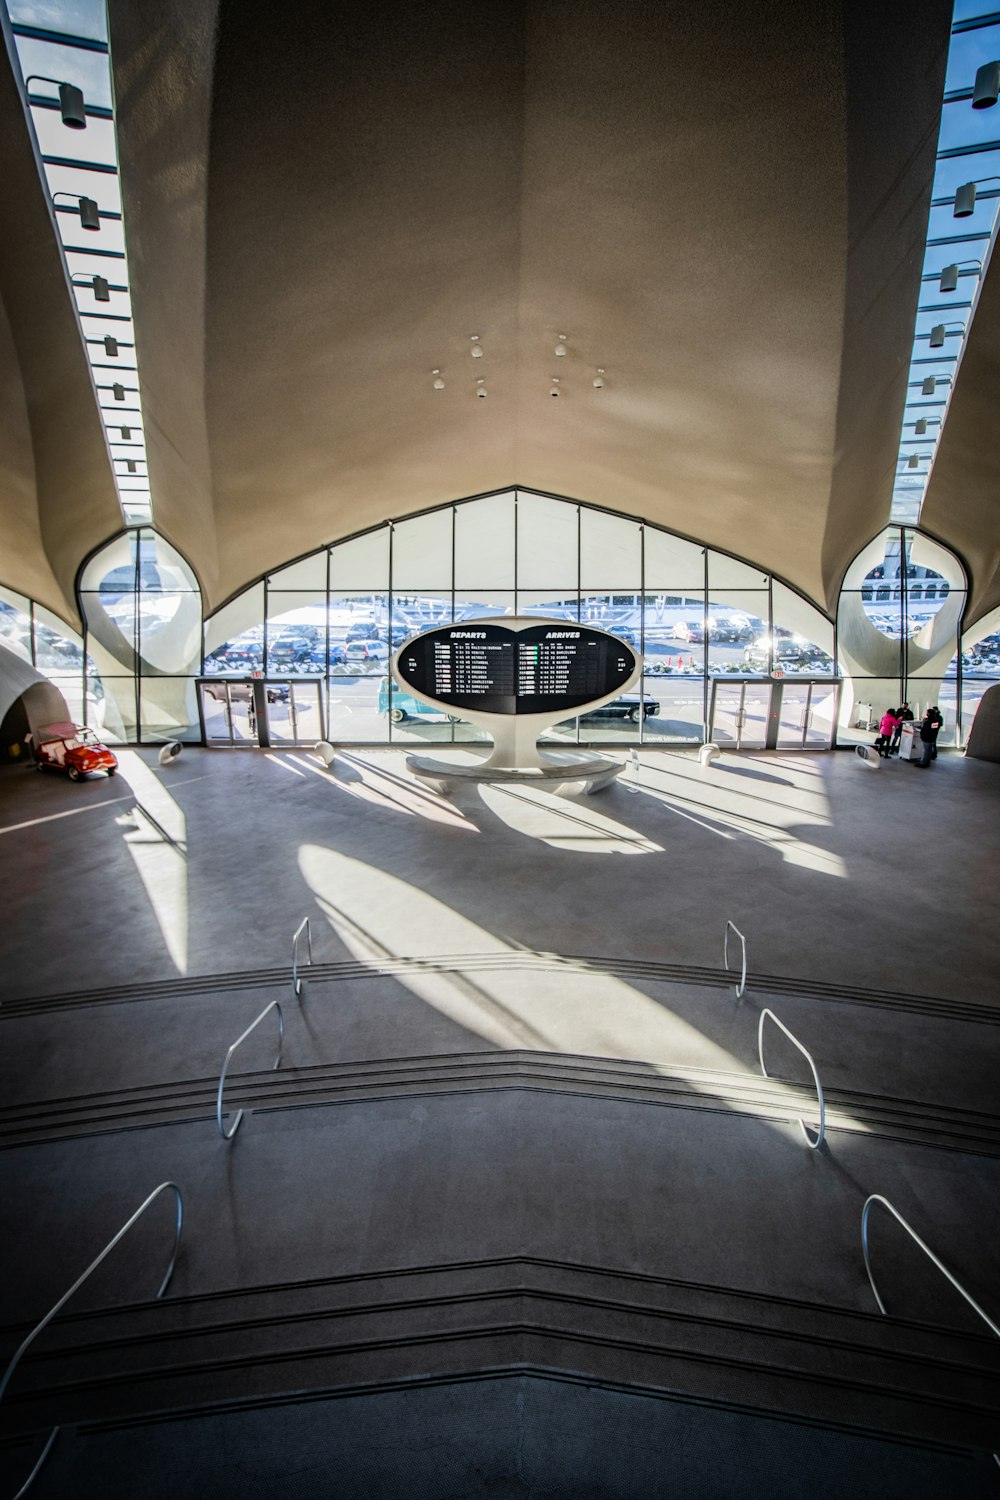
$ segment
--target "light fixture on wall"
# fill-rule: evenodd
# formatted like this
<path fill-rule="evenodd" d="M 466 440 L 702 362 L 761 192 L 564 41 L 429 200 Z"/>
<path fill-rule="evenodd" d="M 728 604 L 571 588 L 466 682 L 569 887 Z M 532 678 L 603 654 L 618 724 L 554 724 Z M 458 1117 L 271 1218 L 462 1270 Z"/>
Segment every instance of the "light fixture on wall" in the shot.
<path fill-rule="evenodd" d="M 41 81 L 53 84 L 59 89 L 59 106 L 63 124 L 72 129 L 86 129 L 85 103 L 82 90 L 77 86 L 64 81 L 60 81 L 41 75 L 29 75 L 25 80 L 26 92 L 33 81 Z"/>
<path fill-rule="evenodd" d="M 119 431 L 123 440 L 131 440 L 131 428 L 128 426 L 122 426 Z"/>
<path fill-rule="evenodd" d="M 939 287 L 939 292 L 954 292 L 957 288 L 960 271 L 969 268 L 973 268 L 978 272 L 982 270 L 981 262 L 971 260 L 959 263 L 953 263 L 943 267 L 940 274 Z"/>
<path fill-rule="evenodd" d="M 975 110 L 996 106 L 1000 93 L 1000 61 L 993 61 L 981 65 L 977 71 L 973 91 L 972 106 Z"/>
<path fill-rule="evenodd" d="M 436 390 L 443 390 L 445 387 L 445 383 L 441 376 L 440 369 L 436 368 L 431 371 L 433 378 L 433 388 Z"/>
<path fill-rule="evenodd" d="M 111 387 L 112 393 L 115 400 L 121 402 L 125 400 L 125 387 L 119 383 L 114 383 Z"/>
<path fill-rule="evenodd" d="M 993 181 L 1000 181 L 1000 176 L 988 176 L 981 179 L 975 179 L 959 186 L 956 191 L 953 212 L 953 217 L 960 218 L 971 216 L 975 211 L 977 186 Z"/>
<path fill-rule="evenodd" d="M 68 197 L 76 203 L 80 216 L 81 224 L 84 229 L 92 231 L 99 231 L 101 227 L 100 222 L 100 211 L 96 201 L 86 196 L 82 196 L 63 190 L 58 190 L 51 195 L 53 203 L 59 197 Z"/>
<path fill-rule="evenodd" d="M 567 335 L 563 334 L 557 334 L 557 342 L 553 351 L 556 357 L 565 358 L 568 352 L 566 343 Z"/>
<path fill-rule="evenodd" d="M 937 382 L 937 377 L 933 376 L 923 378 L 921 388 L 921 392 L 924 396 L 935 394 Z"/>
<path fill-rule="evenodd" d="M 916 421 L 914 430 L 917 436 L 922 436 L 926 434 L 928 430 L 928 421 L 924 418 Z"/>
<path fill-rule="evenodd" d="M 482 358 L 485 352 L 480 341 L 480 336 L 476 334 L 470 336 L 471 347 L 470 351 L 471 357 L 478 359 Z"/>
<path fill-rule="evenodd" d="M 950 323 L 934 325 L 931 329 L 929 338 L 930 348 L 941 348 L 944 344 L 946 336 L 949 332 L 965 333 L 965 325 L 960 322 L 954 321 Z"/>
<path fill-rule="evenodd" d="M 921 461 L 929 460 L 932 455 L 928 454 L 919 455 L 917 454 L 910 454 L 906 460 L 906 464 L 909 469 L 913 470 L 918 468 Z"/>
<path fill-rule="evenodd" d="M 125 461 L 127 472 L 133 474 L 137 472 L 137 464 L 135 460 L 129 459 Z"/>
<path fill-rule="evenodd" d="M 96 274 L 92 276 L 84 276 L 81 282 L 77 274 L 71 277 L 72 284 L 82 289 L 85 285 L 91 289 L 96 301 L 106 303 L 110 301 L 110 285 L 107 279 L 102 276 Z"/>
<path fill-rule="evenodd" d="M 598 367 L 596 374 L 592 381 L 593 388 L 598 391 L 604 389 L 604 376 L 605 372 L 603 367 Z"/>
<path fill-rule="evenodd" d="M 119 353 L 119 344 L 117 339 L 109 335 L 104 337 L 103 341 L 106 355 L 109 357 L 117 357 Z"/>

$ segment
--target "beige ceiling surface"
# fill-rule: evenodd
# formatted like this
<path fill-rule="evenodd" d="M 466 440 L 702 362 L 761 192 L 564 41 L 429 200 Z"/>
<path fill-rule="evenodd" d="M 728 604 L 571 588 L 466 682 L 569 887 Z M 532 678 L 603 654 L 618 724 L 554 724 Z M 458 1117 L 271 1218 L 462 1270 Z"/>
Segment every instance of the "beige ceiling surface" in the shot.
<path fill-rule="evenodd" d="M 442 0 L 409 9 L 381 1 L 283 7 L 247 0 L 212 7 L 201 0 L 116 4 L 112 27 L 139 356 L 150 407 L 149 450 L 157 525 L 195 562 L 212 603 L 280 561 L 392 515 L 518 482 L 631 512 L 762 561 L 827 603 L 851 554 L 887 520 L 950 17 L 946 2 L 910 8 L 779 0 L 767 6 L 570 3 L 478 5 Z M 569 335 L 567 359 L 551 354 L 558 332 Z M 604 391 L 591 387 L 596 366 L 606 368 Z M 446 389 L 433 391 L 431 368 L 441 368 Z M 476 332 L 487 357 L 468 356 Z"/>

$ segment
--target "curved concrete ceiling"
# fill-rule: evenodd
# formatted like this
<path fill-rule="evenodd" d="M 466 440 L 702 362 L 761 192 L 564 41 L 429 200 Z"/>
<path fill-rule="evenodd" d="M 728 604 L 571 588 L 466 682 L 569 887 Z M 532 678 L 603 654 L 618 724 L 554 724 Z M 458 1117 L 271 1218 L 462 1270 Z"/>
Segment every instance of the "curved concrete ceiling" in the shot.
<path fill-rule="evenodd" d="M 441 0 L 406 9 L 385 0 L 338 0 L 286 9 L 254 0 L 111 0 L 110 18 L 132 287 L 156 525 L 197 568 L 209 607 L 281 561 L 385 518 L 516 482 L 624 510 L 757 560 L 830 608 L 849 557 L 888 520 L 951 14 L 947 0 L 906 7 L 786 0 L 753 9 L 718 0 L 690 8 L 582 0 L 476 6 Z M 470 334 L 480 334 L 487 357 L 470 359 Z M 565 360 L 551 353 L 559 332 L 570 336 Z M 597 365 L 607 370 L 603 392 L 591 387 Z M 441 368 L 446 389 L 432 390 L 431 368 Z"/>

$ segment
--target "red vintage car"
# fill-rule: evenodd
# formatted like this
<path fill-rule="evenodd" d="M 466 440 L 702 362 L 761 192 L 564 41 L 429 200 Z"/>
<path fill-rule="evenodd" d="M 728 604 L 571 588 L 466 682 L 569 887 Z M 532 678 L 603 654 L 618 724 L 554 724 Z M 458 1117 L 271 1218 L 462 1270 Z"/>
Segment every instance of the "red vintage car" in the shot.
<path fill-rule="evenodd" d="M 50 767 L 66 772 L 74 782 L 90 772 L 104 771 L 110 778 L 116 774 L 119 765 L 115 755 L 99 741 L 91 729 L 63 723 L 49 726 L 39 731 L 34 749 L 36 765 L 39 770 Z"/>

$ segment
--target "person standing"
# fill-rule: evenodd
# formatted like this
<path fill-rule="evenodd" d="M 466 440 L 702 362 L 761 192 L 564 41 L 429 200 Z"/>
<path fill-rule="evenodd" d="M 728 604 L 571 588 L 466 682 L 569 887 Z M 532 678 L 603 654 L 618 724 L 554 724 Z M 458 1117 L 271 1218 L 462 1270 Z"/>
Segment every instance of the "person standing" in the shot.
<path fill-rule="evenodd" d="M 881 758 L 889 758 L 892 752 L 892 746 L 894 735 L 901 730 L 900 722 L 894 709 L 888 708 L 880 720 L 880 732 L 877 744 Z"/>
<path fill-rule="evenodd" d="M 899 754 L 903 722 L 913 722 L 914 716 L 905 700 L 896 712 L 898 722 L 894 732 L 891 750 L 891 754 Z"/>
<path fill-rule="evenodd" d="M 943 719 L 937 706 L 932 706 L 928 711 L 920 726 L 920 736 L 923 746 L 921 759 L 917 764 L 921 767 L 928 767 L 932 759 L 936 757 L 936 744 L 938 733 L 943 723 Z"/>

